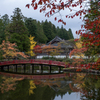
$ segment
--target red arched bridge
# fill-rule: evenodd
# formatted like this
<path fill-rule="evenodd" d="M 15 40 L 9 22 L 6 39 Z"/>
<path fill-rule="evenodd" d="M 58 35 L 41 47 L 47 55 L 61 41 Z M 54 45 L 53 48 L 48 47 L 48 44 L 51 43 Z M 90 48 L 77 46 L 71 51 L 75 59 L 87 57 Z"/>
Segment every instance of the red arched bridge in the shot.
<path fill-rule="evenodd" d="M 26 64 L 30 64 L 29 70 L 30 69 L 32 74 L 33 72 L 34 74 L 34 68 L 35 66 L 33 65 L 39 65 L 39 69 L 41 72 L 42 74 L 43 70 L 43 67 L 46 67 L 43 65 L 47 65 L 49 69 L 50 74 L 51 72 L 51 65 L 53 69 L 53 66 L 57 66 L 58 67 L 58 71 L 60 72 L 62 67 L 64 67 L 65 69 L 66 65 L 64 62 L 56 61 L 46 60 L 42 60 L 31 59 L 27 60 L 20 60 L 6 61 L 0 62 L 0 71 L 4 71 L 11 72 L 11 70 L 10 70 L 12 65 L 14 72 L 18 72 L 19 67 L 18 66 L 21 65 L 20 67 L 23 69 L 21 69 L 23 72 L 24 74 L 26 71 Z"/>

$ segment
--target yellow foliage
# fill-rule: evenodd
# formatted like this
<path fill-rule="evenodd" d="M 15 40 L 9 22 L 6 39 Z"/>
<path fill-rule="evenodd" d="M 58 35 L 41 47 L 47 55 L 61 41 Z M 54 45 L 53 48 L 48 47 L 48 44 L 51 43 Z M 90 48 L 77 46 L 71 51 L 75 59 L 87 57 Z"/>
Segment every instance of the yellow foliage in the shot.
<path fill-rule="evenodd" d="M 30 80 L 29 83 L 30 83 L 29 94 L 29 95 L 34 94 L 33 90 L 36 88 L 35 84 L 33 80 Z"/>
<path fill-rule="evenodd" d="M 29 55 L 34 56 L 35 54 L 34 55 L 33 50 L 37 42 L 34 41 L 34 36 L 33 38 L 30 34 L 29 40 L 30 38 L 30 51 L 28 51 L 28 54 L 31 54 Z"/>
<path fill-rule="evenodd" d="M 85 87 L 85 83 L 84 82 L 86 81 L 83 80 L 86 74 L 82 73 L 77 73 L 77 79 L 76 77 L 77 82 L 80 82 L 78 83 L 77 83 L 76 87 L 80 89 L 83 87 Z"/>
<path fill-rule="evenodd" d="M 83 42 L 81 40 L 81 35 L 80 38 L 75 44 L 76 45 L 75 49 L 81 49 L 82 47 Z"/>
<path fill-rule="evenodd" d="M 75 44 L 76 45 L 75 49 L 77 49 L 81 50 L 83 42 L 81 40 L 81 35 L 80 38 Z M 78 54 L 74 54 L 79 58 L 80 57 L 84 57 L 84 54 L 80 52 L 76 53 Z"/>

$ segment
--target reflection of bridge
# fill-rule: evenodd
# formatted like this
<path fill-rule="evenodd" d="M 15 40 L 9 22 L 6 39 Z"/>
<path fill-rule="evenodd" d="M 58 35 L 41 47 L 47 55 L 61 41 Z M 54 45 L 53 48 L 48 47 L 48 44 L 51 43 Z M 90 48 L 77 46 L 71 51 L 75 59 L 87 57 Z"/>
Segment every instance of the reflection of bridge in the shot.
<path fill-rule="evenodd" d="M 0 76 L 1 75 L 9 77 L 13 77 L 27 79 L 51 79 L 58 78 L 62 78 L 66 77 L 66 73 L 57 74 L 43 75 L 26 75 L 16 74 L 10 73 L 0 72 Z"/>
<path fill-rule="evenodd" d="M 27 67 L 26 64 L 30 64 L 31 66 L 28 68 L 31 69 L 32 72 L 30 73 L 34 73 L 34 68 L 35 66 L 33 65 L 39 65 L 39 69 L 41 72 L 42 73 L 43 72 L 43 68 L 44 66 L 42 65 L 47 65 L 49 67 L 49 71 L 51 74 L 51 65 L 53 69 L 53 66 L 57 66 L 58 67 L 58 71 L 60 72 L 62 67 L 66 67 L 66 64 L 63 62 L 56 61 L 46 60 L 41 60 L 32 59 L 28 60 L 20 60 L 6 61 L 0 62 L 0 71 L 5 71 L 9 72 L 11 70 L 9 70 L 11 65 L 13 65 L 16 73 L 18 69 L 18 65 L 22 65 L 21 66 L 25 74 L 26 70 Z"/>

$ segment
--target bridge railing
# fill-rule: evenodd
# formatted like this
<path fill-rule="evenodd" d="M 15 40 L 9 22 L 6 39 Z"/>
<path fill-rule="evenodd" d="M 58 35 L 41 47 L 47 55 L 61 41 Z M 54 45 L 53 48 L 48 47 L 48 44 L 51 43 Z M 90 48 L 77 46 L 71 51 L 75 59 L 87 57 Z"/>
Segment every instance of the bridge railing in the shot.
<path fill-rule="evenodd" d="M 4 65 L 17 64 L 24 64 L 28 63 L 33 64 L 43 64 L 54 65 L 61 66 L 65 67 L 66 66 L 64 62 L 57 61 L 47 60 L 40 60 L 34 59 L 31 59 L 27 60 L 20 60 L 6 61 L 0 62 L 0 66 Z"/>

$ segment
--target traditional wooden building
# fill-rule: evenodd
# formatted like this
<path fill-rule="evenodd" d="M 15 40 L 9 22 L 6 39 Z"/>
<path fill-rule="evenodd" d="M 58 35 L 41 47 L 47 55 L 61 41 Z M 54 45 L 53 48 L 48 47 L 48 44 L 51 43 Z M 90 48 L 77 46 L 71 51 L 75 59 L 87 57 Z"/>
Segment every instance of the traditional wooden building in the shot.
<path fill-rule="evenodd" d="M 71 45 L 73 44 L 69 44 L 71 43 L 67 40 L 61 39 L 60 37 L 56 36 L 56 37 L 46 44 L 46 45 L 59 46 L 60 46 L 61 50 L 62 50 L 61 54 L 65 54 L 65 53 L 69 54 L 72 49 L 73 51 L 74 45 L 75 44 Z"/>
<path fill-rule="evenodd" d="M 55 52 L 56 49 L 56 55 L 58 53 L 61 57 L 61 55 L 65 56 L 63 55 L 68 56 L 71 50 L 73 50 L 74 46 L 73 44 L 72 46 L 68 40 L 61 39 L 60 37 L 56 36 L 56 37 L 46 44 L 42 46 L 41 45 L 42 51 L 42 53 L 38 55 L 50 55 L 50 52 Z"/>

